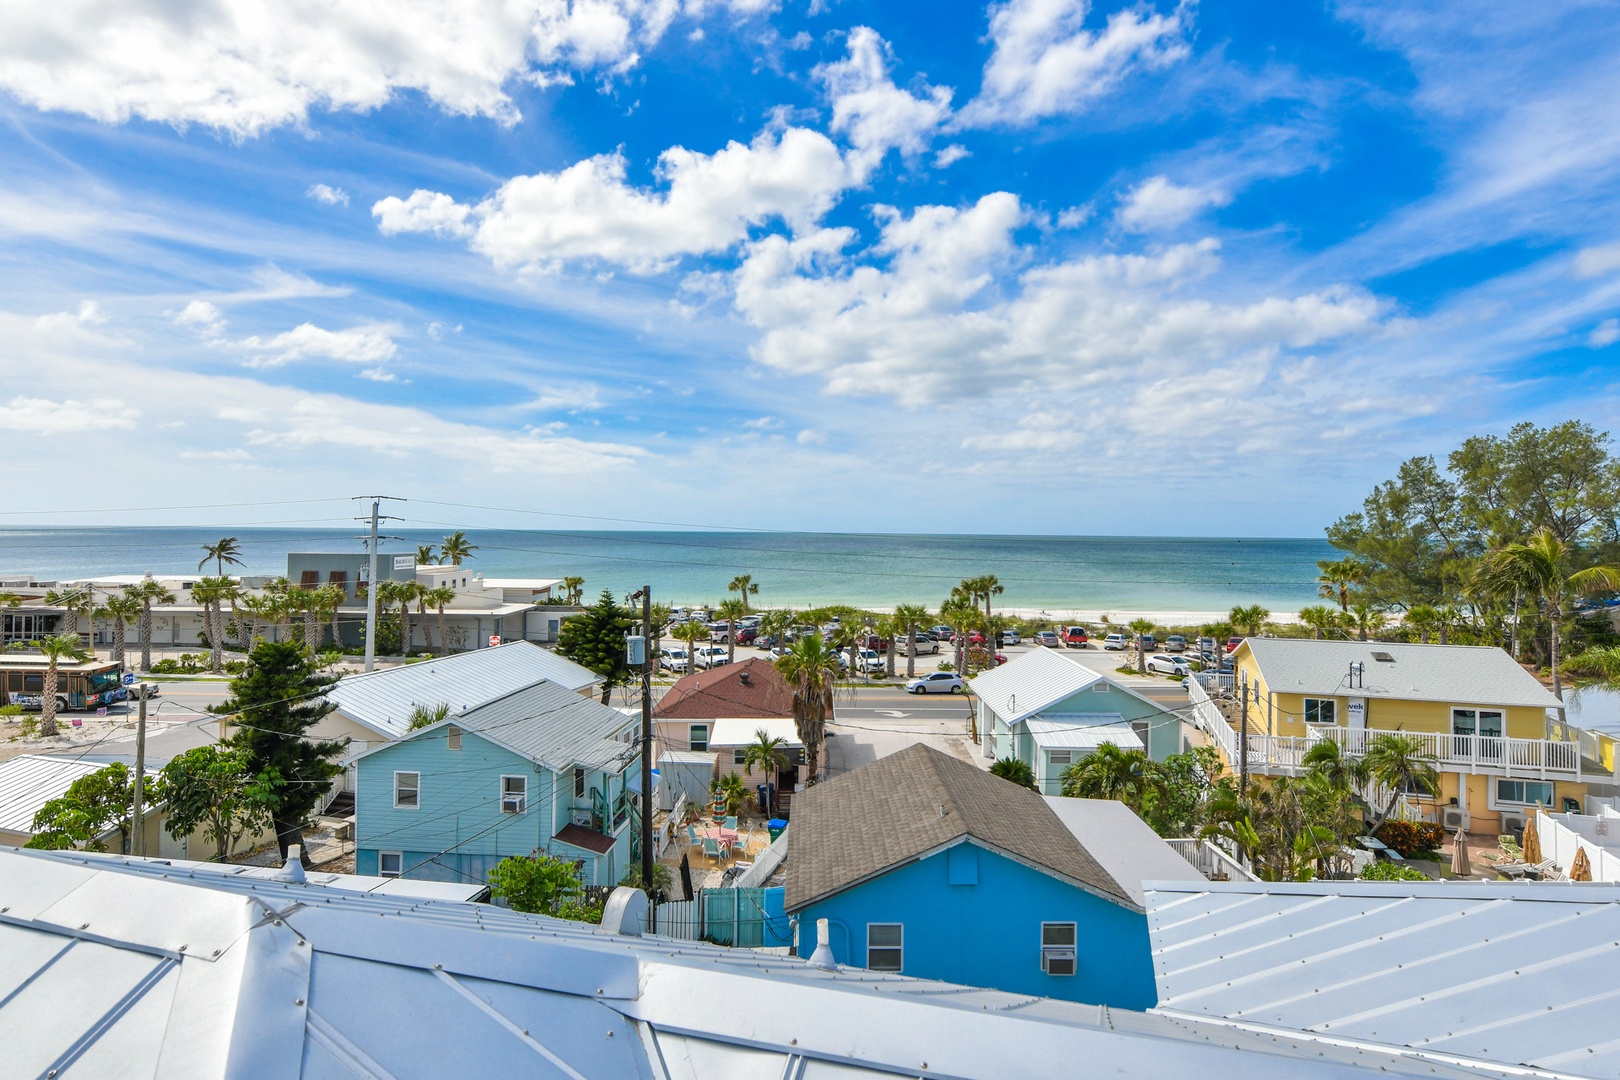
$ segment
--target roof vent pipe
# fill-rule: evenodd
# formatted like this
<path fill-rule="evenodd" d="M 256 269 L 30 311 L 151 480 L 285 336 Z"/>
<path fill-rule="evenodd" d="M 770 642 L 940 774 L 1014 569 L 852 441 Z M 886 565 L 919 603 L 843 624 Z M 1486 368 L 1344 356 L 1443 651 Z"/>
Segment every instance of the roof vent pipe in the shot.
<path fill-rule="evenodd" d="M 836 972 L 838 966 L 830 948 L 829 919 L 820 917 L 816 922 L 817 940 L 816 948 L 811 956 L 806 962 L 807 966 Z"/>
<path fill-rule="evenodd" d="M 744 685 L 749 685 L 750 673 L 748 670 L 741 670 L 739 673 L 739 680 Z"/>
<path fill-rule="evenodd" d="M 284 864 L 276 874 L 272 875 L 273 881 L 303 884 L 308 881 L 302 864 L 302 846 L 297 844 L 288 845 L 286 858 Z"/>

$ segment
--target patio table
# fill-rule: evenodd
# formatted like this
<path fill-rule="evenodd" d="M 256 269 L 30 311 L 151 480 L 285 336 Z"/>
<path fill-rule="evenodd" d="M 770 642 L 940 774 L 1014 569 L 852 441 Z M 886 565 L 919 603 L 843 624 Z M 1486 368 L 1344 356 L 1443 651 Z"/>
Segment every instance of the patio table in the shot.
<path fill-rule="evenodd" d="M 720 827 L 705 828 L 699 831 L 699 837 L 716 839 L 729 844 L 735 844 L 739 836 L 737 831 Z"/>

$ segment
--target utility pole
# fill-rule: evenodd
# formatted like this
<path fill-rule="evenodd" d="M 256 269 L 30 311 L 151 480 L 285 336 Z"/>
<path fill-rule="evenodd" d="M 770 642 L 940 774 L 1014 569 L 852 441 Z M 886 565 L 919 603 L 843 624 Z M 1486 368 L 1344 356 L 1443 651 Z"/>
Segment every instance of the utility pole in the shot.
<path fill-rule="evenodd" d="M 146 684 L 143 680 L 139 685 L 137 730 L 135 760 L 135 772 L 131 813 L 131 854 L 142 857 L 146 854 L 144 841 L 143 808 L 146 729 Z"/>
<path fill-rule="evenodd" d="M 404 501 L 393 497 L 375 495 L 354 498 L 358 500 L 371 500 L 371 510 L 369 516 L 355 519 L 364 522 L 369 521 L 369 535 L 361 538 L 366 541 L 369 554 L 369 576 L 367 587 L 366 636 L 363 671 L 370 672 L 374 669 L 377 623 L 378 545 L 380 540 L 379 525 L 380 520 L 400 520 L 379 514 L 380 502 L 384 500 L 393 501 Z M 399 539 L 396 537 L 385 537 L 389 539 Z"/>
<path fill-rule="evenodd" d="M 652 843 L 652 822 L 653 800 L 651 749 L 652 745 L 652 729 L 651 682 L 654 659 L 650 651 L 651 633 L 651 585 L 644 585 L 640 591 L 642 606 L 643 663 L 642 668 L 641 780 L 642 794 L 641 833 L 642 879 L 649 895 L 648 920 L 648 932 L 655 934 L 657 929 L 657 902 L 654 881 L 655 862 Z"/>

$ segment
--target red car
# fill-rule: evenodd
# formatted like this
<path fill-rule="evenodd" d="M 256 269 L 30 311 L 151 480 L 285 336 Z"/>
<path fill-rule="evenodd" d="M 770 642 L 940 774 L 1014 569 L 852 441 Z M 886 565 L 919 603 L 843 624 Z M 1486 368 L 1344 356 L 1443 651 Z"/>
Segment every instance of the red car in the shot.
<path fill-rule="evenodd" d="M 981 646 L 985 644 L 985 639 L 983 633 L 977 630 L 972 630 L 968 637 L 968 646 Z"/>
<path fill-rule="evenodd" d="M 1088 631 L 1083 626 L 1070 626 L 1063 633 L 1062 640 L 1067 647 L 1074 648 L 1083 648 L 1087 647 L 1089 639 Z"/>
<path fill-rule="evenodd" d="M 1225 651 L 1229 654 L 1234 652 L 1244 639 L 1240 637 L 1234 636 L 1228 638 L 1225 644 Z"/>

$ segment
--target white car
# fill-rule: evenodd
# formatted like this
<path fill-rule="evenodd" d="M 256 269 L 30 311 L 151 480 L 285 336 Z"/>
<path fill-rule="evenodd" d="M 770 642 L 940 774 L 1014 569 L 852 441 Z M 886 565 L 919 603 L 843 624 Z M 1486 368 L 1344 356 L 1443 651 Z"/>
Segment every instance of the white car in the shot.
<path fill-rule="evenodd" d="M 660 661 L 660 667 L 671 672 L 683 673 L 690 670 L 690 664 L 687 652 L 684 648 L 666 648 L 661 650 Z"/>
<path fill-rule="evenodd" d="M 907 691 L 914 694 L 933 693 L 962 693 L 967 683 L 956 672 L 936 672 L 912 680 L 906 684 Z"/>
<path fill-rule="evenodd" d="M 694 652 L 695 662 L 699 668 L 708 669 L 718 666 L 722 666 L 728 663 L 728 652 L 726 648 L 717 646 L 705 646 L 697 648 Z"/>
<path fill-rule="evenodd" d="M 939 643 L 936 639 L 925 636 L 919 631 L 916 641 L 916 655 L 936 655 L 940 652 Z M 898 658 L 907 656 L 909 647 L 907 639 L 902 636 L 895 643 Z"/>
<path fill-rule="evenodd" d="M 1181 657 L 1168 654 L 1155 654 L 1150 656 L 1145 665 L 1147 671 L 1177 676 L 1187 676 L 1191 674 L 1191 668 L 1189 663 Z"/>
<path fill-rule="evenodd" d="M 1018 630 L 1013 628 L 1010 628 L 1000 631 L 1000 645 L 1005 646 L 1017 645 L 1021 644 L 1021 638 Z"/>
<path fill-rule="evenodd" d="M 1128 641 L 1125 635 L 1121 633 L 1111 633 L 1105 638 L 1103 646 L 1105 650 L 1121 651 L 1127 648 Z"/>
<path fill-rule="evenodd" d="M 859 669 L 867 673 L 877 673 L 885 670 L 885 662 L 880 653 L 873 649 L 861 649 L 857 653 Z"/>

